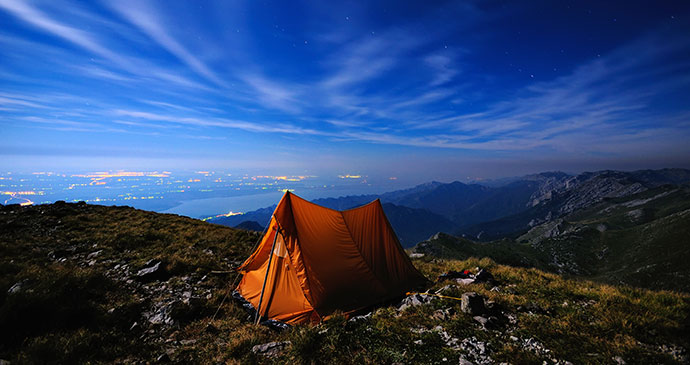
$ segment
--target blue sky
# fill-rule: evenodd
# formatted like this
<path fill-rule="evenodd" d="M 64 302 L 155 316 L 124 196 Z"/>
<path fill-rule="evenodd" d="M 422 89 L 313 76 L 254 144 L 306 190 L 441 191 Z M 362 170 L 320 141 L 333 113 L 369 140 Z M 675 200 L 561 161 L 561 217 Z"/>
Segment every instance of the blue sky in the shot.
<path fill-rule="evenodd" d="M 254 168 L 268 172 L 324 174 L 354 173 L 375 176 L 402 176 L 414 182 L 503 176 L 557 169 L 574 172 L 585 170 L 690 167 L 690 5 L 685 1 L 654 2 L 508 1 L 407 2 L 129 1 L 34 1 L 0 0 L 0 131 L 0 168 L 8 170 L 75 169 Z"/>

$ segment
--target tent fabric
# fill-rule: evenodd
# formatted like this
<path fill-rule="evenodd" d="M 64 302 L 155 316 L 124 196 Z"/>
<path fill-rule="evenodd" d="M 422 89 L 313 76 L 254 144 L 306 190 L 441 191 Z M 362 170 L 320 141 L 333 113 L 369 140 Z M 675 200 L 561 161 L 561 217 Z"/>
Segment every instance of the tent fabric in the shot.
<path fill-rule="evenodd" d="M 376 200 L 364 206 L 344 211 L 332 210 L 307 201 L 287 191 L 274 211 L 268 230 L 256 250 L 238 269 L 244 275 L 236 290 L 257 309 L 265 279 L 267 278 L 260 310 L 261 316 L 292 324 L 296 323 L 317 322 L 337 310 L 347 313 L 361 309 L 402 296 L 409 290 L 423 285 L 428 281 L 413 265 L 403 250 L 383 211 L 380 201 Z M 275 248 L 271 251 L 275 239 Z"/>

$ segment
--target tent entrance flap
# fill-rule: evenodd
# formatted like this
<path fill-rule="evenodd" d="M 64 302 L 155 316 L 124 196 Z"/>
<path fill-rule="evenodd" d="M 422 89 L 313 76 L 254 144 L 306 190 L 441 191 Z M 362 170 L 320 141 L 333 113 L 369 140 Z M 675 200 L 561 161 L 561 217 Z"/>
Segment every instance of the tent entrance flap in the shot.
<path fill-rule="evenodd" d="M 267 280 L 271 269 L 271 265 L 274 254 L 274 250 L 279 233 L 280 232 L 276 229 L 272 246 L 269 256 L 269 260 L 268 265 L 264 279 L 257 309 L 256 322 L 258 324 L 261 317 L 260 313 L 266 285 Z"/>

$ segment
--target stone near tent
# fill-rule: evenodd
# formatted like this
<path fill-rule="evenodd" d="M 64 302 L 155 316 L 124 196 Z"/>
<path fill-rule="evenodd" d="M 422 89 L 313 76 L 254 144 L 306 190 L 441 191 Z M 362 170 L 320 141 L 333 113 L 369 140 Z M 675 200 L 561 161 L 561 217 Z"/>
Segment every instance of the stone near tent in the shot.
<path fill-rule="evenodd" d="M 428 303 L 437 297 L 420 294 L 414 294 L 407 297 L 401 301 L 398 305 L 398 310 L 403 311 L 411 307 L 417 306 Z"/>
<path fill-rule="evenodd" d="M 139 270 L 136 275 L 136 279 L 141 282 L 148 282 L 156 280 L 166 280 L 171 276 L 165 269 L 162 261 L 158 260 L 150 260 L 146 263 L 145 267 Z"/>
<path fill-rule="evenodd" d="M 284 341 L 282 342 L 272 342 L 253 346 L 252 351 L 255 354 L 267 357 L 271 357 L 278 356 L 288 345 L 292 345 L 290 341 Z"/>
<path fill-rule="evenodd" d="M 484 302 L 484 298 L 480 295 L 474 292 L 467 292 L 462 295 L 461 310 L 465 313 L 471 314 L 476 316 L 484 314 L 487 312 Z"/>
<path fill-rule="evenodd" d="M 9 294 L 15 294 L 21 292 L 23 287 L 24 283 L 23 281 L 20 281 L 16 283 L 6 292 Z"/>

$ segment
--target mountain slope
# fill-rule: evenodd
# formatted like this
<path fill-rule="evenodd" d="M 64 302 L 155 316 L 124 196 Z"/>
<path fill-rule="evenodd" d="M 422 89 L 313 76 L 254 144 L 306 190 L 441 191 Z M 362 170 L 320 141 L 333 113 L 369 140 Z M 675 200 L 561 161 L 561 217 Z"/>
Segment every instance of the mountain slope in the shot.
<path fill-rule="evenodd" d="M 435 363 L 469 361 L 476 363 L 609 363 L 614 359 L 644 363 L 686 363 L 690 341 L 687 319 L 690 314 L 690 294 L 642 290 L 567 279 L 543 271 L 498 265 L 488 259 L 454 260 L 414 259 L 413 263 L 431 280 L 450 270 L 477 273 L 477 265 L 492 273 L 496 281 L 462 285 L 452 280 L 438 281 L 429 291 L 447 296 L 414 295 L 401 302 L 382 306 L 361 317 L 348 319 L 338 314 L 321 324 L 278 331 L 254 324 L 241 305 L 224 297 L 236 278 L 230 268 L 246 258 L 259 235 L 173 215 L 147 212 L 130 208 L 58 203 L 26 207 L 0 205 L 0 358 L 15 363 L 309 363 L 353 364 L 358 363 Z M 460 301 L 448 298 L 461 296 L 473 293 L 490 312 L 466 313 Z M 272 346 L 275 350 L 273 356 L 261 351 Z"/>
<path fill-rule="evenodd" d="M 667 184 L 676 184 L 680 182 L 690 182 L 690 170 L 676 169 L 666 169 L 662 170 L 646 170 L 630 172 L 610 171 L 602 171 L 591 173 L 584 173 L 561 181 L 544 190 L 541 196 L 534 199 L 534 205 L 521 212 L 495 220 L 487 221 L 468 227 L 461 228 L 455 233 L 485 241 L 506 237 L 514 237 L 539 224 L 553 220 L 581 209 L 585 209 L 606 199 L 633 195 Z"/>
<path fill-rule="evenodd" d="M 590 207 L 538 225 L 513 240 L 508 239 L 483 243 L 479 243 L 448 235 L 440 235 L 429 241 L 420 243 L 415 249 L 419 252 L 459 258 L 488 256 L 502 263 L 539 267 L 546 270 L 594 279 L 609 283 L 621 283 L 648 288 L 690 291 L 690 268 L 687 264 L 690 260 L 690 187 L 661 186 L 636 194 L 618 198 L 605 199 Z"/>
<path fill-rule="evenodd" d="M 399 238 L 402 246 L 406 248 L 414 246 L 417 243 L 427 238 L 436 232 L 442 231 L 446 231 L 453 228 L 454 224 L 442 216 L 429 212 L 423 209 L 416 209 L 402 206 L 398 206 L 390 203 L 383 203 L 383 209 L 391 225 Z"/>

